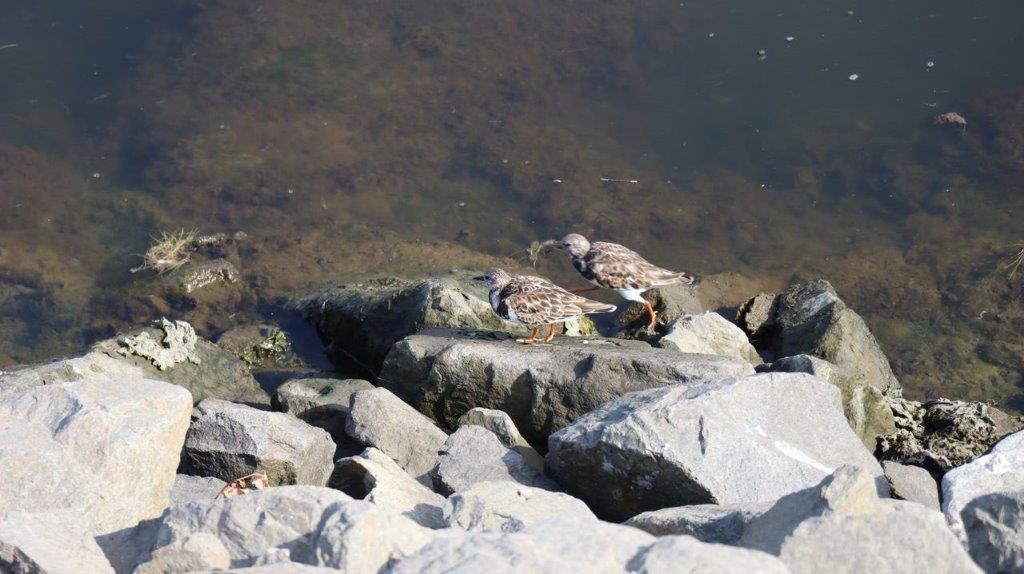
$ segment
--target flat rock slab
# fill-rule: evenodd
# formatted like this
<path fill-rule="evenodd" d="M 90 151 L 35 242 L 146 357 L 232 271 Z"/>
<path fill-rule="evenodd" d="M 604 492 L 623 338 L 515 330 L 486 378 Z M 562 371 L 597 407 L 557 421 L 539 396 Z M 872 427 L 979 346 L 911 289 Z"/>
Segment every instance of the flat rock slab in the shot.
<path fill-rule="evenodd" d="M 489 481 L 509 481 L 549 490 L 558 490 L 558 485 L 544 475 L 540 469 L 525 460 L 521 454 L 505 446 L 494 433 L 481 426 L 469 425 L 460 428 L 448 438 L 438 452 L 438 462 L 432 473 L 434 489 L 445 496 L 464 490 L 477 483 Z"/>
<path fill-rule="evenodd" d="M 178 474 L 175 479 L 170 494 L 169 504 L 172 506 L 192 502 L 206 503 L 214 500 L 226 485 L 226 481 L 213 477 L 206 477 Z"/>
<path fill-rule="evenodd" d="M 725 505 L 705 504 L 668 508 L 645 512 L 630 518 L 625 524 L 638 528 L 656 536 L 675 535 L 686 535 L 691 536 L 703 542 L 726 544 L 734 544 L 741 538 L 750 522 L 771 508 L 772 503 L 753 503 Z"/>
<path fill-rule="evenodd" d="M 555 517 L 598 520 L 582 501 L 571 496 L 507 481 L 491 481 L 477 483 L 449 497 L 444 506 L 443 515 L 447 525 L 473 531 L 517 532 L 531 525 Z"/>
<path fill-rule="evenodd" d="M 380 383 L 404 398 L 447 428 L 455 428 L 460 417 L 474 407 L 497 409 L 507 412 L 528 441 L 543 445 L 548 435 L 608 401 L 632 391 L 753 373 L 753 367 L 743 359 L 683 353 L 651 348 L 647 343 L 617 339 L 558 338 L 551 344 L 520 345 L 501 333 L 448 330 L 430 330 L 404 339 L 393 347 L 381 372 Z"/>
<path fill-rule="evenodd" d="M 936 510 L 940 510 L 939 491 L 938 484 L 928 471 L 920 467 L 905 465 L 892 461 L 882 461 L 883 469 L 894 498 L 920 503 Z"/>
<path fill-rule="evenodd" d="M 186 440 L 184 454 L 193 468 L 198 474 L 230 481 L 259 470 L 265 471 L 272 485 L 301 484 L 324 486 L 332 470 L 335 445 L 327 432 L 284 413 L 271 412 L 215 399 L 207 399 L 197 406 L 197 416 L 190 426 Z"/>
<path fill-rule="evenodd" d="M 768 502 L 815 484 L 843 464 L 858 464 L 877 478 L 880 489 L 889 492 L 880 466 L 849 427 L 842 412 L 839 390 L 829 383 L 804 374 L 780 374 L 774 373 L 719 380 L 698 385 L 678 385 L 628 394 L 580 418 L 575 423 L 551 435 L 546 459 L 550 474 L 570 493 L 584 500 L 603 519 L 624 520 L 644 511 L 691 504 Z"/>
<path fill-rule="evenodd" d="M 459 427 L 471 425 L 481 426 L 494 433 L 504 445 L 522 455 L 525 461 L 539 469 L 544 470 L 544 459 L 526 440 L 518 430 L 510 417 L 502 411 L 494 409 L 474 408 L 465 413 L 459 420 Z"/>
<path fill-rule="evenodd" d="M 50 384 L 0 396 L 0 475 L 4 484 L 0 491 L 0 511 L 41 512 L 51 510 L 70 510 L 82 517 L 84 527 L 98 535 L 133 526 L 139 521 L 159 516 L 167 505 L 192 407 L 192 398 L 183 388 L 158 381 L 119 378 Z"/>

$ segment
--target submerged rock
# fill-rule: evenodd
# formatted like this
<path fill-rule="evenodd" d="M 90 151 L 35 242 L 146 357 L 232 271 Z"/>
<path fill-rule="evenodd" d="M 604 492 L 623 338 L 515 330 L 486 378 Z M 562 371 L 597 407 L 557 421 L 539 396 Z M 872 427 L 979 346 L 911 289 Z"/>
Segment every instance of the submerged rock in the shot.
<path fill-rule="evenodd" d="M 78 516 L 83 528 L 100 535 L 133 526 L 140 521 L 158 516 L 166 509 L 192 407 L 190 394 L 179 387 L 138 377 L 55 383 L 0 395 L 0 475 L 4 484 L 0 491 L 0 511 L 44 512 L 54 510 L 68 510 Z"/>
<path fill-rule="evenodd" d="M 480 426 L 469 425 L 460 428 L 448 438 L 438 452 L 437 465 L 432 471 L 434 489 L 445 496 L 465 490 L 477 483 L 489 481 L 512 481 L 529 486 L 553 490 L 557 490 L 557 485 L 535 466 L 529 463 L 517 452 L 505 447 L 494 433 Z"/>
<path fill-rule="evenodd" d="M 528 526 L 554 517 L 598 520 L 583 502 L 568 495 L 508 481 L 487 481 L 476 483 L 465 489 L 450 496 L 444 506 L 444 519 L 447 525 L 473 531 L 517 532 Z"/>
<path fill-rule="evenodd" d="M 648 510 L 691 504 L 725 504 L 769 501 L 814 485 L 842 464 L 856 464 L 868 470 L 882 491 L 888 492 L 880 467 L 850 428 L 842 414 L 839 391 L 833 385 L 804 374 L 771 373 L 688 385 L 679 385 L 627 394 L 578 419 L 575 423 L 551 435 L 547 459 L 550 474 L 570 493 L 584 500 L 603 519 L 622 520 Z"/>
<path fill-rule="evenodd" d="M 385 511 L 401 514 L 426 527 L 439 528 L 445 526 L 441 508 L 445 501 L 443 497 L 429 489 L 405 472 L 397 463 L 376 448 L 368 448 L 360 455 L 342 459 L 337 462 L 328 483 L 330 487 L 340 490 L 353 497 L 371 502 Z"/>
<path fill-rule="evenodd" d="M 656 346 L 688 353 L 716 355 L 740 358 L 754 365 L 759 365 L 762 360 L 741 329 L 717 313 L 710 312 L 694 315 L 684 315 L 668 325 L 666 334 L 659 340 Z"/>
<path fill-rule="evenodd" d="M 857 468 L 844 466 L 815 486 L 781 498 L 772 508 L 750 523 L 738 544 L 779 556 L 793 573 L 847 572 L 852 574 L 866 572 L 879 573 L 928 572 L 957 573 L 980 572 L 945 524 L 941 514 L 917 503 L 878 498 L 875 477 Z"/>
<path fill-rule="evenodd" d="M 894 418 L 886 396 L 852 371 L 814 356 L 801 354 L 780 359 L 772 363 L 757 367 L 760 372 L 795 372 L 807 373 L 828 381 L 837 386 L 842 394 L 844 414 L 851 426 L 869 450 L 874 451 L 879 437 L 893 433 L 896 429 Z"/>
<path fill-rule="evenodd" d="M 226 259 L 220 258 L 214 260 L 198 262 L 196 261 L 190 262 L 167 275 L 164 283 L 169 287 L 187 294 L 191 294 L 201 289 L 218 284 L 234 284 L 240 281 L 240 273 L 234 265 Z"/>
<path fill-rule="evenodd" d="M 185 444 L 184 454 L 195 471 L 204 476 L 214 476 L 228 482 L 259 470 L 265 471 L 272 485 L 304 484 L 324 486 L 333 468 L 334 443 L 325 431 L 307 424 L 287 414 L 264 411 L 215 399 L 208 399 L 197 405 L 197 415 L 189 429 Z"/>
<path fill-rule="evenodd" d="M 543 444 L 549 434 L 608 401 L 631 391 L 752 373 L 754 367 L 741 359 L 684 353 L 652 348 L 644 342 L 613 339 L 557 339 L 550 345 L 517 345 L 511 339 L 496 334 L 446 330 L 431 330 L 406 338 L 394 346 L 381 373 L 381 383 L 405 398 L 446 427 L 453 428 L 461 416 L 474 407 L 499 409 L 507 413 L 530 443 Z"/>
<path fill-rule="evenodd" d="M 726 544 L 734 544 L 741 538 L 750 522 L 765 512 L 772 506 L 771 502 L 721 505 L 713 504 L 704 504 L 667 508 L 641 513 L 629 519 L 625 523 L 657 536 L 674 535 L 688 535 L 704 542 Z"/>

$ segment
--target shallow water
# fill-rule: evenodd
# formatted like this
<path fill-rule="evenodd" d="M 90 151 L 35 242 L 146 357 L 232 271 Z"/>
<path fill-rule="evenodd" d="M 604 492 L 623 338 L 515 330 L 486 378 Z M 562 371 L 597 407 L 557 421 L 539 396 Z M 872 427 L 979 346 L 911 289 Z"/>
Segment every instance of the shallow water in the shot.
<path fill-rule="evenodd" d="M 575 231 L 628 244 L 663 265 L 711 277 L 725 307 L 799 277 L 825 276 L 874 329 L 909 395 L 988 399 L 1024 410 L 1023 273 L 1011 276 L 1004 264 L 1024 237 L 1016 216 L 1024 207 L 1024 59 L 1020 58 L 1024 4 L 1010 1 L 827 1 L 543 2 L 288 2 L 51 2 L 0 4 L 0 293 L 0 366 L 44 359 L 161 315 L 186 317 L 210 337 L 247 320 L 280 320 L 285 300 L 321 283 L 383 273 L 413 274 L 512 258 L 524 266 L 529 242 Z M 169 296 L 154 273 L 131 273 L 154 234 L 181 228 L 249 235 L 226 251 L 243 275 L 240 286 L 198 298 Z M 539 271 L 565 282 L 576 281 L 564 259 L 543 258 Z M 962 113 L 968 125 L 934 125 L 935 115 Z"/>

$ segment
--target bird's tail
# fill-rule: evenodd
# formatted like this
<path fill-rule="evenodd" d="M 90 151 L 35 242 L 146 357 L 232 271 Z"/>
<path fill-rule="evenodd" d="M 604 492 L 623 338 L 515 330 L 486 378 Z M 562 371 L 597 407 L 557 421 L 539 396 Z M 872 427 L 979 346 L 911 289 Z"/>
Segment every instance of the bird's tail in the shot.
<path fill-rule="evenodd" d="M 613 312 L 618 308 L 614 305 L 608 304 L 590 300 L 585 300 L 585 301 L 578 303 L 578 307 L 585 313 L 589 314 L 594 313 L 608 313 Z"/>
<path fill-rule="evenodd" d="M 674 272 L 666 270 L 659 270 L 653 277 L 655 286 L 678 284 L 690 285 L 694 283 L 696 279 L 694 276 L 681 272 Z"/>

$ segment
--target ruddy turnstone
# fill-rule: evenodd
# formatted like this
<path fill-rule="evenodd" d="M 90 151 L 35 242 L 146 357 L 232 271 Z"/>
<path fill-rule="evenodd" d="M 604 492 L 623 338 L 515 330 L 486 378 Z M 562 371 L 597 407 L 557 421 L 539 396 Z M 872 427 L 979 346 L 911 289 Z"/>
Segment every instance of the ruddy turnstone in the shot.
<path fill-rule="evenodd" d="M 581 235 L 572 233 L 554 242 L 554 246 L 569 253 L 573 264 L 583 277 L 596 286 L 569 290 L 575 294 L 603 287 L 617 291 L 623 298 L 644 304 L 650 319 L 648 330 L 656 324 L 657 315 L 651 303 L 642 297 L 643 293 L 655 287 L 677 284 L 692 284 L 695 278 L 682 272 L 673 272 L 654 265 L 635 252 L 621 245 L 607 242 L 591 242 Z"/>
<path fill-rule="evenodd" d="M 489 289 L 489 299 L 492 307 L 500 317 L 532 328 L 530 337 L 516 340 L 521 343 L 531 343 L 536 342 L 539 328 L 544 325 L 548 325 L 548 332 L 543 342 L 548 342 L 555 338 L 555 325 L 584 314 L 614 312 L 616 306 L 587 299 L 569 292 L 544 278 L 526 275 L 513 275 L 501 269 L 493 268 L 487 270 L 484 276 L 475 279 L 487 281 Z"/>

